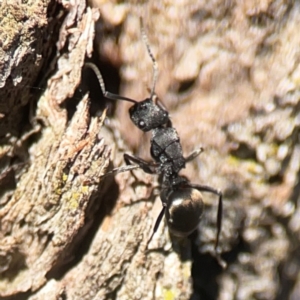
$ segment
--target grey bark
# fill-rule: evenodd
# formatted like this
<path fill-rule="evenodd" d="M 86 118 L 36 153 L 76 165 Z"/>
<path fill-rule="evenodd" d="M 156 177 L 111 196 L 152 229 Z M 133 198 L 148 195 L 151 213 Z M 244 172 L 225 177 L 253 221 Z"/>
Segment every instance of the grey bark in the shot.
<path fill-rule="evenodd" d="M 24 23 L 11 23 L 12 36 L 1 50 L 7 57 L 0 66 L 2 85 L 0 103 L 2 141 L 0 157 L 2 172 L 0 178 L 1 199 L 0 214 L 0 297 L 21 297 L 33 299 L 190 299 L 265 299 L 299 299 L 299 167 L 300 163 L 299 146 L 299 2 L 295 1 L 185 1 L 117 2 L 93 3 L 94 9 L 87 7 L 84 1 L 62 2 L 67 13 L 60 19 L 46 19 L 45 9 L 35 22 L 38 33 L 33 37 L 35 52 L 28 51 L 31 41 L 17 44 L 19 29 L 26 30 L 29 18 L 18 16 L 13 18 Z M 111 159 L 115 167 L 123 165 L 123 152 L 135 153 L 150 160 L 148 139 L 131 124 L 126 103 L 117 103 L 116 114 L 104 125 L 105 112 L 91 114 L 88 95 L 83 96 L 71 118 L 65 105 L 79 84 L 85 57 L 92 55 L 95 23 L 97 52 L 112 65 L 120 69 L 121 81 L 120 94 L 138 100 L 146 98 L 151 87 L 152 67 L 140 34 L 139 16 L 143 19 L 151 48 L 158 62 L 159 74 L 156 93 L 170 111 L 174 127 L 178 130 L 185 154 L 202 145 L 206 151 L 196 160 L 188 164 L 183 173 L 194 183 L 204 183 L 220 189 L 224 194 L 224 208 L 221 247 L 227 266 L 223 271 L 212 256 L 215 238 L 216 198 L 205 195 L 206 210 L 193 243 L 193 278 L 191 272 L 191 246 L 188 240 L 171 240 L 167 228 L 162 225 L 147 251 L 146 243 L 161 207 L 156 178 L 138 171 L 101 179 Z M 30 86 L 40 78 L 38 70 L 44 70 L 47 87 L 32 109 L 31 126 L 23 128 L 24 106 L 32 101 L 20 84 Z M 38 37 L 58 24 L 60 29 L 56 42 L 57 55 L 55 64 L 50 64 L 46 57 L 39 65 L 37 58 L 53 41 L 45 46 Z M 5 6 L 15 14 L 19 6 Z M 54 3 L 43 2 L 42 7 L 55 7 Z M 28 5 L 22 4 L 23 12 L 31 11 Z M 30 60 L 21 53 L 33 53 Z M 107 85 L 114 83 L 105 78 Z M 3 17 L 0 23 L 6 24 Z"/>

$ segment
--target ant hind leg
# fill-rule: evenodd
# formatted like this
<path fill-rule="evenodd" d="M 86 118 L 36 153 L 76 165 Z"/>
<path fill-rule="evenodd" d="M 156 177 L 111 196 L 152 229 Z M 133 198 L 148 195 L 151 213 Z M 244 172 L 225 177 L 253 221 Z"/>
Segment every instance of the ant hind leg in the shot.
<path fill-rule="evenodd" d="M 222 228 L 222 223 L 223 203 L 223 197 L 222 192 L 211 187 L 210 186 L 202 185 L 188 183 L 186 186 L 191 188 L 195 188 L 201 192 L 208 192 L 214 194 L 218 196 L 218 202 L 217 221 L 217 229 L 215 245 L 215 256 L 221 266 L 224 268 L 226 267 L 226 263 L 224 262 L 220 256 L 219 243 L 220 235 Z"/>

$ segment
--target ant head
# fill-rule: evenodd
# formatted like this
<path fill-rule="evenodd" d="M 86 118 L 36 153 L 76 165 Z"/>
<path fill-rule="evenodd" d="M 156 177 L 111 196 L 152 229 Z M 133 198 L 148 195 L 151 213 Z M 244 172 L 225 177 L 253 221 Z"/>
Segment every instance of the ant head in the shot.
<path fill-rule="evenodd" d="M 129 110 L 130 117 L 134 124 L 141 130 L 145 132 L 161 126 L 169 122 L 169 116 L 167 111 L 157 104 L 157 96 L 154 95 L 152 98 L 148 98 L 140 102 L 136 102 Z"/>
<path fill-rule="evenodd" d="M 192 233 L 197 227 L 204 209 L 201 193 L 197 189 L 191 188 L 181 188 L 173 191 L 168 195 L 168 202 L 166 212 L 166 217 L 167 223 L 171 233 L 176 236 L 186 236 Z"/>

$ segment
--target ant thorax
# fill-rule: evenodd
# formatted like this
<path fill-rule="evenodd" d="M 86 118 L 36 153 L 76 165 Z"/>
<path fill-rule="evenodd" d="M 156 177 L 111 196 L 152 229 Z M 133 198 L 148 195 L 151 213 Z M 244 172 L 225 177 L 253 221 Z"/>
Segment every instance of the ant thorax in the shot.
<path fill-rule="evenodd" d="M 159 127 L 152 130 L 151 147 L 150 149 L 151 155 L 155 161 L 162 164 L 162 173 L 172 173 L 176 174 L 183 168 L 185 168 L 185 160 L 182 153 L 182 149 L 179 137 L 177 132 L 175 128 L 171 127 Z"/>

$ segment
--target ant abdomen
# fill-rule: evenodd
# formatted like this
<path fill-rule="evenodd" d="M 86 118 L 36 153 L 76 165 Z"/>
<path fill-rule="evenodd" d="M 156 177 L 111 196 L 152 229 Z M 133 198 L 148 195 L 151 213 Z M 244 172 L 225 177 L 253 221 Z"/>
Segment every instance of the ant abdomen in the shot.
<path fill-rule="evenodd" d="M 196 189 L 190 188 L 181 188 L 171 192 L 168 196 L 168 200 L 166 212 L 165 212 L 167 223 L 171 233 L 176 236 L 183 237 L 188 235 L 192 233 L 197 227 L 199 223 L 204 210 L 204 206 L 202 198 L 202 194 Z"/>

